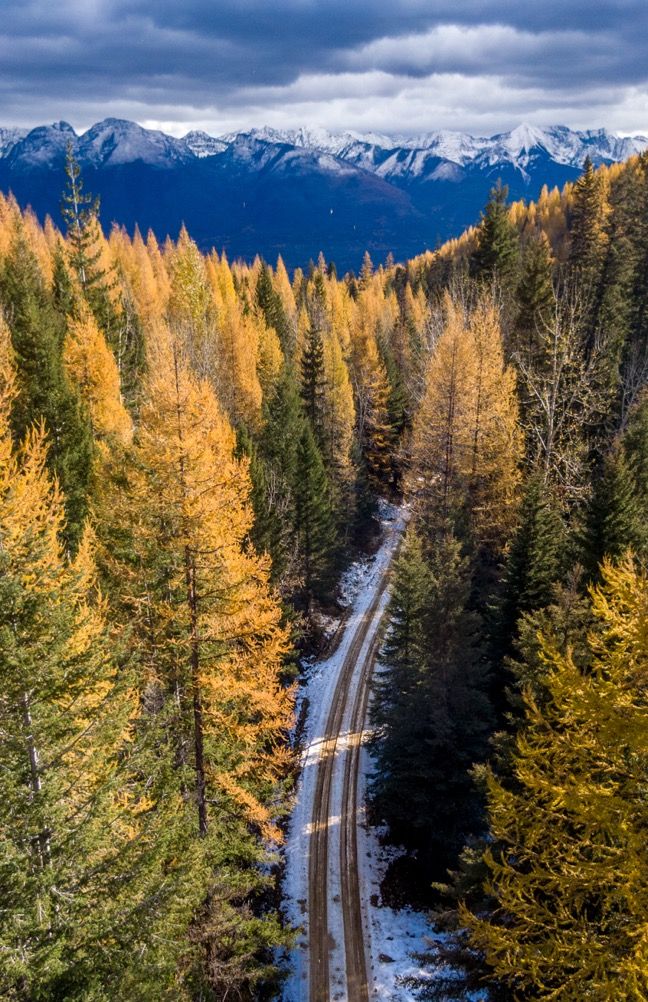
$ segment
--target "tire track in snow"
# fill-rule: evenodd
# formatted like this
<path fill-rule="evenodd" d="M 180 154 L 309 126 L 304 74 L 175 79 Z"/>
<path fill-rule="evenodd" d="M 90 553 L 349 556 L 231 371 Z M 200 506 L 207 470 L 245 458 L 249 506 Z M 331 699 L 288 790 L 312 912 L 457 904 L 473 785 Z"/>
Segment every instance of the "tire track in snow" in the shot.
<path fill-rule="evenodd" d="M 367 707 L 370 676 L 385 608 L 390 566 L 403 528 L 399 521 L 383 545 L 387 558 L 382 564 L 373 589 L 373 599 L 367 608 L 352 619 L 348 628 L 353 634 L 340 667 L 323 733 L 319 740 L 315 767 L 317 772 L 313 795 L 309 840 L 308 897 L 309 1002 L 330 1002 L 330 998 L 344 998 L 349 1002 L 368 1002 L 369 991 L 357 852 L 357 779 L 360 749 Z M 343 930 L 344 943 L 344 987 L 337 972 L 331 972 L 331 952 L 339 945 L 335 938 Z M 331 830 L 334 825 L 339 828 L 339 860 L 333 859 Z M 335 893 L 336 863 L 339 867 L 340 893 Z"/>

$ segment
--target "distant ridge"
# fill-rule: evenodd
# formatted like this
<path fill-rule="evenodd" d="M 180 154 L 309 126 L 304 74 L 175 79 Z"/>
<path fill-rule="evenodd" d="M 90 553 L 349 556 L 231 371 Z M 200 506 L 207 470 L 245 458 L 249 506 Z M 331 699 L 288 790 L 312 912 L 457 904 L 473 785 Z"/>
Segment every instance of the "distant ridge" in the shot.
<path fill-rule="evenodd" d="M 216 137 L 195 130 L 180 139 L 123 119 L 107 118 L 79 135 L 66 121 L 31 129 L 0 128 L 0 187 L 12 190 L 22 205 L 31 204 L 40 215 L 50 213 L 57 221 L 66 145 L 71 142 L 92 190 L 102 196 L 103 221 L 154 230 L 161 239 L 185 222 L 203 247 L 225 248 L 230 255 L 250 257 L 258 252 L 271 259 L 281 253 L 290 265 L 304 264 L 321 250 L 343 268 L 357 267 L 365 248 L 380 259 L 391 250 L 397 258 L 416 253 L 454 234 L 476 219 L 497 177 L 509 185 L 511 197 L 535 197 L 543 184 L 561 185 L 577 176 L 588 156 L 596 165 L 620 162 L 648 148 L 647 136 L 621 137 L 604 129 L 575 131 L 564 126 L 540 127 L 523 124 L 510 131 L 485 138 L 444 130 L 408 137 L 302 128 L 293 130 L 253 129 Z"/>

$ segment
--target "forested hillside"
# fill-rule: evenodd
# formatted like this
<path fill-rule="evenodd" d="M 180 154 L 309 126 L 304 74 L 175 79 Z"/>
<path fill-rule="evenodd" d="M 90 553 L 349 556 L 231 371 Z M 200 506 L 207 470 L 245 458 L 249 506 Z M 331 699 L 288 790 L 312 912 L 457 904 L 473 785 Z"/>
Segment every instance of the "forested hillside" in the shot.
<path fill-rule="evenodd" d="M 487 986 L 493 998 L 642 999 L 647 994 L 646 721 L 648 481 L 648 156 L 593 171 L 561 192 L 544 192 L 537 204 L 506 204 L 506 190 L 496 189 L 479 225 L 432 255 L 375 267 L 367 255 L 359 275 L 338 276 L 323 257 L 306 272 L 201 253 L 186 231 L 166 244 L 115 227 L 106 237 L 71 156 L 64 202 L 65 234 L 0 196 L 0 655 L 4 679 L 0 694 L 0 996 L 18 1001 L 270 998 L 278 982 L 274 949 L 290 940 L 280 918 L 276 864 L 295 766 L 291 749 L 296 654 L 318 643 L 320 612 L 335 610 L 338 574 L 358 548 L 372 544 L 377 498 L 404 494 L 413 514 L 397 564 L 374 710 L 376 771 L 372 811 L 408 849 L 407 871 L 390 875 L 402 894 L 418 884 L 451 930 L 447 951 L 455 972 L 439 990 L 443 999 L 469 985 Z"/>
<path fill-rule="evenodd" d="M 406 489 L 414 514 L 396 569 L 383 661 L 388 669 L 376 683 L 374 809 L 409 852 L 390 879 L 397 890 L 435 908 L 435 925 L 452 935 L 427 961 L 437 975 L 419 986 L 423 998 L 466 998 L 468 989 L 486 989 L 490 999 L 644 999 L 648 996 L 646 806 L 648 711 L 647 695 L 648 353 L 648 162 L 644 157 L 608 171 L 587 166 L 580 181 L 533 204 L 505 205 L 505 190 L 495 189 L 479 226 L 437 253 L 409 262 L 406 278 L 424 286 L 436 323 L 412 424 Z M 439 960 L 448 962 L 447 976 L 438 973 Z"/>

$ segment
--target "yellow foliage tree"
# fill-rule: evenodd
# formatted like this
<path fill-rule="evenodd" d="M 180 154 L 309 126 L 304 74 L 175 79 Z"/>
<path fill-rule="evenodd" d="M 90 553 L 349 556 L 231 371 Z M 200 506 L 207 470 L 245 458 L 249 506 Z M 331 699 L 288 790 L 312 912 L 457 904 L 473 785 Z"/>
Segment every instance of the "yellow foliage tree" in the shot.
<path fill-rule="evenodd" d="M 412 446 L 412 467 L 410 487 L 424 518 L 432 524 L 459 523 L 467 519 L 478 539 L 487 543 L 501 541 L 504 530 L 509 526 L 519 478 L 518 464 L 521 457 L 522 441 L 519 429 L 514 373 L 504 362 L 500 330 L 496 312 L 486 300 L 480 303 L 468 321 L 461 307 L 445 296 L 446 325 L 431 356 L 426 379 L 426 390 L 414 424 Z"/>
<path fill-rule="evenodd" d="M 603 1001 L 640 1002 L 648 997 L 648 860 L 646 856 L 648 745 L 648 579 L 628 557 L 616 566 L 606 563 L 602 568 L 603 585 L 590 593 L 594 627 L 585 642 L 586 665 L 577 666 L 571 652 L 557 651 L 549 638 L 540 637 L 544 698 L 525 693 L 526 715 L 513 752 L 513 782 L 501 782 L 487 769 L 488 811 L 493 842 L 485 856 L 489 874 L 486 890 L 497 906 L 488 918 L 463 909 L 462 916 L 475 947 L 482 952 L 497 981 L 506 985 L 516 997 L 560 1002 Z"/>
<path fill-rule="evenodd" d="M 132 421 L 121 400 L 120 379 L 116 361 L 91 313 L 86 308 L 76 317 L 68 318 L 68 328 L 64 351 L 64 358 L 67 371 L 88 407 L 95 437 L 100 440 L 113 437 L 123 444 L 128 443 L 132 436 Z"/>
<path fill-rule="evenodd" d="M 137 557 L 129 594 L 125 598 L 135 617 L 142 662 L 148 666 L 148 684 L 167 696 L 177 718 L 173 730 L 180 783 L 193 791 L 190 799 L 201 835 L 206 835 L 210 825 L 209 804 L 222 804 L 224 797 L 232 797 L 253 824 L 273 833 L 272 810 L 266 799 L 287 765 L 284 734 L 291 720 L 292 697 L 279 680 L 288 644 L 287 635 L 280 623 L 280 609 L 268 586 L 269 561 L 256 555 L 246 543 L 252 524 L 247 465 L 234 458 L 235 436 L 208 383 L 193 378 L 174 340 L 160 346 L 154 359 L 135 445 L 133 473 L 125 503 L 138 526 L 133 542 Z"/>

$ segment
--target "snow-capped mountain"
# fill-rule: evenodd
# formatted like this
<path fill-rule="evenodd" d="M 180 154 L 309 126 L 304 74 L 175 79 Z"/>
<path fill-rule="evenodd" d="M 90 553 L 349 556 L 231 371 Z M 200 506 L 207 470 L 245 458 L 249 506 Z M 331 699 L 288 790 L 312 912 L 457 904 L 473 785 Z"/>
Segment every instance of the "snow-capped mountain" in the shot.
<path fill-rule="evenodd" d="M 268 127 L 221 136 L 221 141 L 228 144 L 239 142 L 243 136 L 264 144 L 289 146 L 324 151 L 364 169 L 374 171 L 382 176 L 424 176 L 429 168 L 433 173 L 438 165 L 431 161 L 440 160 L 462 167 L 472 164 L 480 164 L 490 167 L 500 164 L 512 166 L 523 173 L 538 155 L 547 155 L 554 163 L 580 168 L 589 156 L 595 164 L 621 161 L 648 148 L 648 136 L 619 137 L 603 129 L 578 132 L 561 125 L 544 129 L 523 124 L 510 131 L 490 137 L 475 137 L 465 133 L 442 130 L 410 137 L 399 135 L 362 134 L 351 131 L 332 133 L 324 129 L 276 130 Z"/>
<path fill-rule="evenodd" d="M 112 165 L 138 162 L 165 168 L 196 158 L 217 156 L 229 150 L 235 151 L 238 159 L 259 160 L 264 167 L 270 159 L 277 159 L 277 146 L 327 154 L 354 166 L 387 177 L 423 177 L 436 171 L 440 160 L 460 167 L 510 165 L 524 174 L 537 157 L 545 155 L 554 163 L 580 168 L 588 156 L 596 163 L 617 162 L 648 148 L 648 136 L 621 137 L 604 130 L 575 131 L 563 126 L 544 128 L 523 124 L 509 132 L 486 138 L 445 130 L 412 136 L 390 136 L 373 133 L 363 134 L 351 131 L 333 133 L 321 128 L 279 130 L 267 127 L 215 137 L 200 131 L 190 131 L 181 140 L 156 130 L 146 129 L 130 121 L 108 117 L 79 136 L 66 121 L 34 129 L 0 128 L 0 159 L 13 154 L 14 161 L 32 165 L 55 160 L 64 153 L 67 142 L 71 140 L 80 163 L 93 166 Z"/>
<path fill-rule="evenodd" d="M 165 168 L 191 160 L 194 155 L 186 143 L 157 130 L 145 129 L 133 122 L 112 118 L 108 118 L 94 125 L 75 142 L 76 154 L 80 163 L 95 167 L 140 162 L 152 166 Z"/>
<path fill-rule="evenodd" d="M 224 151 L 229 144 L 221 139 L 214 137 L 203 131 L 197 130 L 192 130 L 183 137 L 182 141 L 196 157 L 200 158 L 215 155 Z"/>
<path fill-rule="evenodd" d="M 87 189 L 101 196 L 103 222 L 155 230 L 160 238 L 177 233 L 183 221 L 203 247 L 226 248 L 230 256 L 283 255 L 288 264 L 304 264 L 322 250 L 342 268 L 357 266 L 366 248 L 378 259 L 391 251 L 398 257 L 412 255 L 456 233 L 477 220 L 491 187 L 499 177 L 509 188 L 511 198 L 536 197 L 544 183 L 551 187 L 576 178 L 588 155 L 595 164 L 617 162 L 648 148 L 648 136 L 620 137 L 603 129 L 577 132 L 563 126 L 543 128 L 523 124 L 509 132 L 483 138 L 445 129 L 410 137 L 348 131 L 335 133 L 319 128 L 245 130 L 219 137 L 193 130 L 180 139 L 122 119 L 108 118 L 78 135 L 66 121 L 31 129 L 0 128 L 0 190 L 11 190 L 21 204 L 31 204 L 38 213 L 58 218 L 66 148 L 70 143 L 85 175 Z"/>

